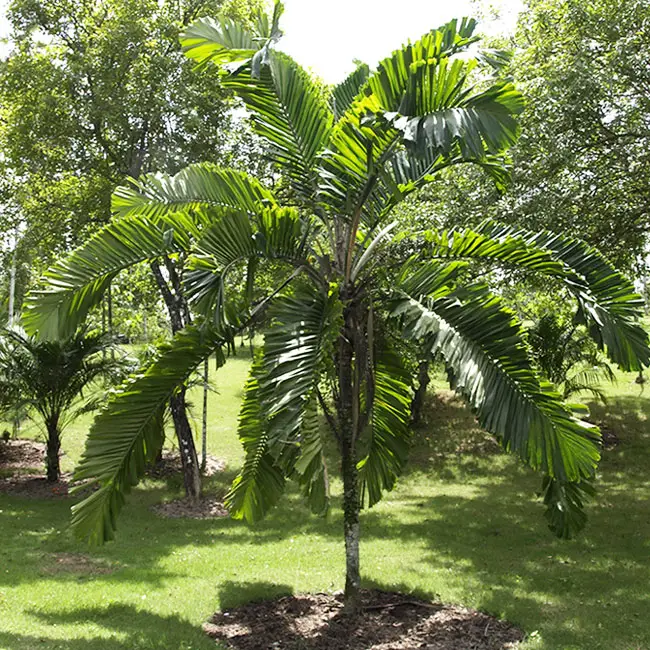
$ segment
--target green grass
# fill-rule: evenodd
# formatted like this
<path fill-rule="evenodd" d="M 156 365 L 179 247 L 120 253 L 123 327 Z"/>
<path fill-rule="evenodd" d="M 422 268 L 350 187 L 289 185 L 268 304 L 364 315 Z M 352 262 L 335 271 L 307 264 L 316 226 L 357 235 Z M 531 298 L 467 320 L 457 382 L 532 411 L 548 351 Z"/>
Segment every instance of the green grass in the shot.
<path fill-rule="evenodd" d="M 375 508 L 362 514 L 362 569 L 367 585 L 378 585 L 479 608 L 518 623 L 531 635 L 524 649 L 571 650 L 647 650 L 650 646 L 650 519 L 648 508 L 650 493 L 650 387 L 641 398 L 631 375 L 621 375 L 607 407 L 593 407 L 594 414 L 621 438 L 618 448 L 604 453 L 598 499 L 589 507 L 590 526 L 578 539 L 567 542 L 555 539 L 546 529 L 537 497 L 538 479 L 512 459 L 495 453 L 466 411 L 453 400 L 431 399 L 425 427 L 418 433 L 411 468 L 395 490 Z M 338 496 L 327 520 L 311 516 L 295 491 L 290 491 L 277 509 L 255 529 L 231 520 L 198 521 L 162 520 L 149 511 L 150 505 L 178 494 L 179 486 L 151 481 L 135 490 L 120 519 L 117 541 L 95 550 L 76 544 L 67 528 L 69 502 L 35 501 L 0 495 L 0 649 L 62 648 L 67 650 L 204 649 L 216 647 L 201 631 L 201 625 L 215 609 L 282 593 L 341 589 L 344 566 Z M 236 358 L 214 377 L 218 393 L 210 396 L 209 453 L 228 459 L 226 473 L 213 479 L 208 489 L 223 492 L 243 458 L 235 436 L 236 416 L 248 361 Z M 70 467 L 80 454 L 88 420 L 79 422 L 65 435 L 65 467 Z M 61 554 L 86 554 L 90 560 L 78 571 L 56 562 Z M 200 393 L 192 395 L 198 413 Z"/>

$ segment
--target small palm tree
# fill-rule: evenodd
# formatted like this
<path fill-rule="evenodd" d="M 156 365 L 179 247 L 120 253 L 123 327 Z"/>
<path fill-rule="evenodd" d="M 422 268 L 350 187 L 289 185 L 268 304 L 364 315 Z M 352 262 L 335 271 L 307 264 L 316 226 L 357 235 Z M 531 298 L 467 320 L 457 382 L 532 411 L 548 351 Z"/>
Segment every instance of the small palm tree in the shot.
<path fill-rule="evenodd" d="M 97 406 L 97 398 L 84 399 L 84 393 L 94 381 L 115 371 L 121 363 L 106 353 L 110 346 L 106 337 L 81 331 L 66 339 L 55 341 L 44 341 L 29 337 L 19 330 L 6 330 L 0 339 L 0 394 L 4 395 L 0 407 L 9 410 L 23 409 L 30 415 L 37 414 L 43 424 L 46 435 L 46 462 L 47 480 L 53 482 L 60 479 L 60 457 L 61 437 L 66 426 L 83 413 Z"/>
<path fill-rule="evenodd" d="M 567 236 L 510 229 L 491 222 L 474 229 L 422 232 L 405 239 L 390 216 L 394 207 L 446 168 L 461 164 L 479 165 L 502 187 L 507 180 L 506 150 L 516 141 L 523 99 L 510 83 L 497 77 L 505 54 L 481 51 L 472 57 L 474 20 L 453 21 L 392 53 L 373 73 L 362 65 L 328 96 L 294 60 L 276 49 L 282 4 L 276 3 L 272 22 L 260 15 L 254 33 L 228 20 L 199 19 L 181 39 L 188 57 L 221 67 L 223 85 L 241 97 L 284 180 L 277 194 L 243 172 L 197 164 L 172 177 L 151 174 L 114 193 L 116 220 L 48 272 L 45 289 L 30 296 L 27 320 L 30 330 L 55 337 L 80 324 L 116 273 L 136 263 L 172 252 L 187 255 L 189 268 L 183 279 L 186 294 L 202 320 L 178 333 L 149 368 L 114 397 L 94 423 L 76 476 L 96 481 L 99 489 L 72 509 L 76 534 L 100 542 L 112 537 L 123 497 L 160 443 L 153 423 L 158 410 L 207 356 L 219 351 L 233 335 L 263 321 L 266 339 L 246 385 L 238 427 L 246 458 L 226 500 L 233 516 L 256 522 L 279 500 L 288 479 L 298 480 L 314 513 L 328 510 L 330 472 L 339 470 L 342 476 L 347 606 L 356 607 L 360 584 L 359 549 L 361 508 L 373 506 L 395 483 L 406 463 L 410 438 L 411 378 L 395 350 L 397 337 L 445 360 L 454 388 L 467 399 L 482 425 L 542 476 L 549 524 L 558 535 L 567 536 L 584 525 L 583 502 L 599 460 L 598 430 L 578 419 L 549 384 L 540 380 L 532 365 L 522 325 L 478 276 L 487 264 L 538 273 L 567 288 L 575 299 L 578 315 L 612 361 L 627 369 L 638 369 L 650 361 L 647 337 L 636 321 L 644 305 L 630 283 L 594 249 Z M 252 290 L 266 262 L 285 269 L 284 279 L 253 304 Z M 340 452 L 340 469 L 326 466 L 322 439 L 329 434 Z M 245 292 L 233 292 L 243 266 L 248 278 Z M 327 429 L 318 427 L 318 412 L 324 413 Z"/>

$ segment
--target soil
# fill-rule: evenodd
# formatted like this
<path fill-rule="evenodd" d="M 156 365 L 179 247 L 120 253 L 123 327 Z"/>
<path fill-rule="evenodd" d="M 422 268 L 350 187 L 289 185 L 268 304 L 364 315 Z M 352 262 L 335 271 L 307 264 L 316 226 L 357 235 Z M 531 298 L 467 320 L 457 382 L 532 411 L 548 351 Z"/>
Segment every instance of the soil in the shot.
<path fill-rule="evenodd" d="M 52 553 L 45 556 L 46 563 L 42 570 L 46 574 L 50 575 L 64 573 L 83 575 L 101 575 L 113 573 L 115 568 L 109 565 L 105 560 L 97 559 L 91 557 L 80 553 Z"/>
<path fill-rule="evenodd" d="M 198 502 L 194 504 L 185 499 L 181 499 L 163 503 L 152 506 L 152 510 L 160 516 L 168 518 L 181 518 L 204 519 L 227 517 L 229 516 L 229 512 L 224 506 L 221 500 L 213 496 L 204 496 Z"/>
<path fill-rule="evenodd" d="M 147 472 L 148 476 L 155 478 L 162 479 L 182 473 L 182 465 L 179 451 L 164 450 L 162 454 L 162 458 L 151 467 Z M 226 465 L 225 461 L 208 455 L 205 470 L 202 476 L 212 476 L 224 470 Z"/>
<path fill-rule="evenodd" d="M 9 477 L 0 478 L 0 493 L 6 493 L 14 496 L 18 496 L 27 498 L 46 499 L 67 498 L 69 491 L 69 481 L 72 477 L 71 474 L 63 474 L 58 482 L 48 482 L 45 476 L 34 474 L 17 474 Z"/>
<path fill-rule="evenodd" d="M 275 600 L 248 604 L 216 614 L 202 627 L 208 635 L 235 650 L 501 650 L 517 648 L 524 635 L 521 630 L 510 624 L 480 612 L 457 606 L 436 604 L 420 600 L 402 594 L 371 590 L 362 593 L 362 610 L 354 617 L 345 616 L 342 607 L 343 595 L 319 594 L 281 597 Z"/>
<path fill-rule="evenodd" d="M 0 469 L 27 469 L 40 468 L 44 467 L 46 444 L 26 439 L 16 439 L 7 441 L 0 441 Z"/>

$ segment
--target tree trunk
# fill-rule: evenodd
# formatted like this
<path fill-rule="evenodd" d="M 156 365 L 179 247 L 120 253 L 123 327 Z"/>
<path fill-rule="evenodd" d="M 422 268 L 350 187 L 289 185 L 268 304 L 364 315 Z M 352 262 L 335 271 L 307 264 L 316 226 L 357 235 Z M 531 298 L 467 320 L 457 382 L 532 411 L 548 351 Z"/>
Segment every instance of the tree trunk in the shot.
<path fill-rule="evenodd" d="M 54 418 L 46 422 L 47 437 L 46 446 L 46 469 L 48 482 L 57 482 L 60 477 L 60 445 L 61 447 L 60 433 L 58 425 L 58 418 Z"/>
<path fill-rule="evenodd" d="M 201 472 L 205 472 L 207 461 L 207 417 L 208 403 L 209 381 L 209 360 L 206 358 L 204 362 L 203 377 L 203 402 L 202 425 L 202 447 L 201 468 Z"/>
<path fill-rule="evenodd" d="M 354 415 L 355 385 L 353 378 L 353 359 L 355 331 L 355 321 L 351 307 L 347 307 L 345 315 L 345 332 L 339 339 L 338 351 L 339 397 L 338 411 L 340 443 L 342 463 L 341 467 L 344 487 L 343 502 L 345 548 L 346 560 L 346 577 L 344 597 L 344 604 L 346 611 L 353 613 L 359 608 L 360 588 L 360 569 L 359 548 L 360 526 L 359 519 L 360 507 L 356 450 L 356 424 Z"/>
<path fill-rule="evenodd" d="M 186 496 L 193 504 L 201 497 L 201 482 L 198 459 L 191 428 L 187 415 L 185 397 L 185 388 L 183 387 L 170 401 L 171 410 L 179 445 Z"/>
<path fill-rule="evenodd" d="M 411 419 L 413 424 L 416 425 L 420 423 L 424 401 L 430 380 L 429 373 L 429 361 L 420 361 L 418 368 L 418 387 L 415 392 L 411 405 Z"/>
<path fill-rule="evenodd" d="M 170 407 L 180 451 L 186 497 L 192 501 L 196 501 L 200 497 L 201 487 L 200 468 L 195 444 L 187 414 L 187 410 L 185 396 L 186 390 L 184 386 L 175 396 L 170 399 Z M 168 266 L 172 282 L 178 290 L 177 294 L 172 293 L 163 276 L 158 265 L 155 261 L 151 263 L 151 268 L 166 305 L 170 318 L 172 332 L 175 333 L 184 327 L 184 313 L 187 320 L 190 316 L 180 291 L 180 284 L 172 266 Z"/>

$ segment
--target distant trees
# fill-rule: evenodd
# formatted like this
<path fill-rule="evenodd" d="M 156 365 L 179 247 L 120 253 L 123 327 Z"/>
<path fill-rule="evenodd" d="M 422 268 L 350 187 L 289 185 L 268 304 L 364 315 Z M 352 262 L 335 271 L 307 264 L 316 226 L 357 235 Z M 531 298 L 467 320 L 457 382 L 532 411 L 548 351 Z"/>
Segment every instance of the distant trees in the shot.
<path fill-rule="evenodd" d="M 356 609 L 360 585 L 360 509 L 372 506 L 393 486 L 406 464 L 410 439 L 412 380 L 396 350 L 395 340 L 410 341 L 422 354 L 444 358 L 453 387 L 468 400 L 483 427 L 498 436 L 504 447 L 544 476 L 543 488 L 549 526 L 562 537 L 584 526 L 583 502 L 599 459 L 597 430 L 581 421 L 534 369 L 520 321 L 487 286 L 485 268 L 520 269 L 563 286 L 576 304 L 576 317 L 615 363 L 630 370 L 650 363 L 648 336 L 636 322 L 643 303 L 630 284 L 600 253 L 579 240 L 484 222 L 480 227 L 401 232 L 393 216 L 396 206 L 454 166 L 473 165 L 502 187 L 507 177 L 505 153 L 518 138 L 522 97 L 512 84 L 497 75 L 508 58 L 499 52 L 472 53 L 474 20 L 453 21 L 392 53 L 373 74 L 363 66 L 327 94 L 292 58 L 276 49 L 282 4 L 276 3 L 272 22 L 261 16 L 249 27 L 226 20 L 199 19 L 181 37 L 186 54 L 201 64 L 214 63 L 221 69 L 222 84 L 241 97 L 284 182 L 277 193 L 246 173 L 209 164 L 191 165 L 174 176 L 150 174 L 116 191 L 112 204 L 119 217 L 50 270 L 44 292 L 31 297 L 25 321 L 31 331 L 56 336 L 75 328 L 101 299 L 110 277 L 140 261 L 174 253 L 189 260 L 180 285 L 198 320 L 180 330 L 144 373 L 115 395 L 93 425 L 77 475 L 95 482 L 99 490 L 75 508 L 73 523 L 78 535 L 100 542 L 111 537 L 124 494 L 161 443 L 156 414 L 210 354 L 225 362 L 221 348 L 265 314 L 265 341 L 246 386 L 238 431 L 247 456 L 226 500 L 234 516 L 255 522 L 279 500 L 288 479 L 297 479 L 313 511 L 322 514 L 329 506 L 329 474 L 338 470 L 342 479 L 347 607 Z M 261 301 L 252 298 L 261 271 L 268 262 L 285 271 Z M 331 436 L 339 450 L 340 468 L 328 467 L 323 453 L 324 435 Z M 319 427 L 318 411 L 323 413 L 328 428 Z"/>

